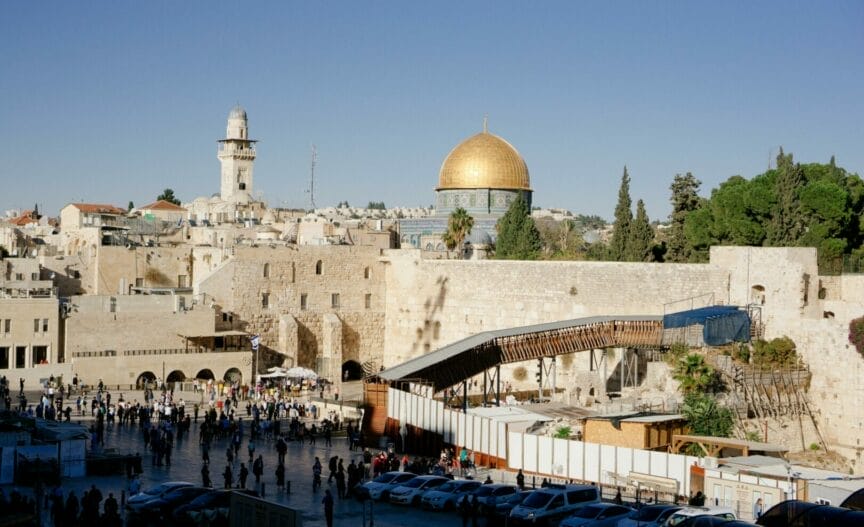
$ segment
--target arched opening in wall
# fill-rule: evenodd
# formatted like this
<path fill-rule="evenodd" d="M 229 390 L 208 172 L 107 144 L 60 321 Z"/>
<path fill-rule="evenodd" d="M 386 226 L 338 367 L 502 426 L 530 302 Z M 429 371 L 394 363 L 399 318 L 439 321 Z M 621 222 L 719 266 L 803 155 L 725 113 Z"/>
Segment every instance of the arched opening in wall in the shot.
<path fill-rule="evenodd" d="M 364 272 L 364 279 L 369 279 L 371 275 L 371 271 L 370 267 L 365 267 Z"/>
<path fill-rule="evenodd" d="M 823 318 L 827 319 L 831 319 L 835 318 L 835 314 L 833 312 L 829 311 L 825 311 L 824 313 L 823 311 Z"/>
<path fill-rule="evenodd" d="M 156 375 L 150 371 L 145 371 L 139 375 L 136 381 L 136 387 L 140 389 L 148 386 L 155 383 L 156 379 Z"/>
<path fill-rule="evenodd" d="M 237 368 L 230 368 L 224 373 L 223 379 L 227 382 L 232 383 L 236 382 L 238 383 L 242 383 L 242 375 L 241 371 Z"/>
<path fill-rule="evenodd" d="M 593 387 L 592 386 L 589 390 L 589 395 L 590 397 L 594 397 L 595 393 L 595 388 Z"/>
<path fill-rule="evenodd" d="M 196 379 L 207 380 L 215 380 L 215 377 L 213 373 L 210 369 L 202 369 L 197 373 L 195 377 Z"/>
<path fill-rule="evenodd" d="M 766 297 L 765 292 L 765 287 L 761 285 L 753 285 L 751 288 L 751 304 L 764 305 Z"/>
<path fill-rule="evenodd" d="M 425 250 L 428 251 L 432 251 L 433 249 L 433 244 L 431 243 L 427 243 L 425 247 Z"/>
<path fill-rule="evenodd" d="M 317 275 L 321 275 L 322 273 L 323 268 L 323 264 L 321 260 L 318 260 L 315 265 L 315 274 Z"/>
<path fill-rule="evenodd" d="M 356 361 L 350 360 L 343 363 L 342 368 L 342 377 L 343 381 L 348 381 L 361 380 L 363 377 L 363 369 L 360 363 Z"/>
<path fill-rule="evenodd" d="M 178 370 L 173 370 L 175 371 L 170 372 L 167 377 L 166 382 L 171 383 L 178 382 L 182 382 L 186 379 L 186 375 L 182 371 Z"/>
<path fill-rule="evenodd" d="M 264 265 L 263 272 L 263 278 L 269 278 L 270 274 L 270 265 L 269 263 L 265 263 Z"/>

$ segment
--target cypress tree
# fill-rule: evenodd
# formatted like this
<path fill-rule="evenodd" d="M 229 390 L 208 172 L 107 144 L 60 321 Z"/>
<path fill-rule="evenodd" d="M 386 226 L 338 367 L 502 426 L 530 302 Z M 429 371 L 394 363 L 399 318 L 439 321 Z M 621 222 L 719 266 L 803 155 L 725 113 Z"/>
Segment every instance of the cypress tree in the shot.
<path fill-rule="evenodd" d="M 637 211 L 636 216 L 631 225 L 628 252 L 625 259 L 628 261 L 641 262 L 649 262 L 653 260 L 654 230 L 650 223 L 643 200 L 639 199 L 637 203 Z"/>
<path fill-rule="evenodd" d="M 628 247 L 630 239 L 630 231 L 633 218 L 631 209 L 632 205 L 629 189 L 630 178 L 625 165 L 618 196 L 618 202 L 615 209 L 615 222 L 609 248 L 610 259 L 617 261 L 621 261 L 625 260 L 628 254 Z"/>
<path fill-rule="evenodd" d="M 769 246 L 795 246 L 805 231 L 805 219 L 801 209 L 799 192 L 805 182 L 803 171 L 799 164 L 793 163 L 792 154 L 784 154 L 782 147 L 777 157 L 777 172 L 774 187 L 777 199 L 777 204 L 767 228 L 765 244 Z"/>
<path fill-rule="evenodd" d="M 697 209 L 700 202 L 698 191 L 701 183 L 689 172 L 685 175 L 676 174 L 670 187 L 672 194 L 671 198 L 673 209 L 670 216 L 671 224 L 669 231 L 668 248 L 665 259 L 670 262 L 689 262 L 693 253 L 693 247 L 686 237 L 684 228 L 685 220 L 689 213 Z"/>
<path fill-rule="evenodd" d="M 536 259 L 542 247 L 542 240 L 534 222 L 526 201 L 521 196 L 513 201 L 505 214 L 498 222 L 496 226 L 498 233 L 495 258 L 500 259 L 532 260 Z"/>

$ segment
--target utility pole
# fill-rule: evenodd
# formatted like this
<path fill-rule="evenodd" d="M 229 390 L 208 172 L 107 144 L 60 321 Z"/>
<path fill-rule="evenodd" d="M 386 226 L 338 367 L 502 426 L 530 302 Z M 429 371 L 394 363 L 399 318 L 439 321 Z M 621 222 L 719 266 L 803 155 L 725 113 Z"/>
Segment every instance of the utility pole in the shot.
<path fill-rule="evenodd" d="M 311 150 L 310 178 L 310 186 L 309 190 L 311 205 L 312 210 L 314 211 L 316 207 L 315 203 L 314 194 L 314 181 L 315 169 L 317 161 L 317 148 L 313 143 Z"/>

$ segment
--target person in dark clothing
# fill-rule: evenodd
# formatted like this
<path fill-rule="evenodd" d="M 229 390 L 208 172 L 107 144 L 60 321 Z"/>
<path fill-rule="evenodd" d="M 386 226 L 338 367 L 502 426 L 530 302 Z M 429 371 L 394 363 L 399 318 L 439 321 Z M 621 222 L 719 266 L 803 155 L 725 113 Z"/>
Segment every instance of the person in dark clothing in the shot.
<path fill-rule="evenodd" d="M 256 485 L 260 484 L 260 481 L 263 474 L 263 458 L 260 454 L 255 460 L 253 464 L 252 471 L 255 477 L 255 481 Z"/>
<path fill-rule="evenodd" d="M 239 475 L 239 480 L 238 484 L 239 488 L 246 489 L 246 482 L 249 472 L 245 464 L 241 463 Z"/>
<path fill-rule="evenodd" d="M 277 488 L 281 488 L 284 487 L 285 475 L 285 467 L 283 463 L 278 463 L 275 473 L 276 476 Z"/>
<path fill-rule="evenodd" d="M 463 496 L 463 497 L 459 505 L 459 509 L 462 519 L 462 527 L 468 527 L 469 521 L 471 517 L 472 506 L 469 498 L 467 494 Z"/>
<path fill-rule="evenodd" d="M 471 504 L 471 517 L 472 527 L 477 527 L 478 525 L 479 502 L 477 496 L 473 494 Z"/>
<path fill-rule="evenodd" d="M 333 527 L 333 511 L 334 501 L 331 493 L 329 489 L 325 490 L 325 495 L 322 501 L 324 508 L 325 518 L 327 527 Z"/>
<path fill-rule="evenodd" d="M 343 467 L 339 466 L 335 476 L 337 489 L 337 496 L 341 499 L 346 497 L 346 481 L 345 477 L 346 475 Z"/>
<path fill-rule="evenodd" d="M 525 477 L 522 471 L 522 469 L 519 469 L 519 470 L 516 477 L 516 482 L 518 487 L 520 491 L 524 491 L 524 483 Z"/>
<path fill-rule="evenodd" d="M 229 489 L 232 487 L 233 479 L 233 474 L 230 465 L 226 465 L 224 472 L 223 470 L 224 486 L 225 489 Z"/>
<path fill-rule="evenodd" d="M 212 485 L 210 478 L 209 469 L 207 464 L 203 464 L 201 469 L 202 481 L 202 487 L 211 487 Z"/>
<path fill-rule="evenodd" d="M 78 520 L 79 507 L 79 503 L 74 491 L 70 491 L 69 495 L 66 501 L 65 511 L 66 523 L 68 525 L 75 525 Z"/>

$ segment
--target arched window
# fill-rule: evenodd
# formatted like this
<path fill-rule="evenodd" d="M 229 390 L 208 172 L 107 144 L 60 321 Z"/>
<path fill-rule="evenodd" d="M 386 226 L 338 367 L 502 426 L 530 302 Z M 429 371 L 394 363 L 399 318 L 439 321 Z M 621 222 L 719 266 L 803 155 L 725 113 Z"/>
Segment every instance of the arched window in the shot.
<path fill-rule="evenodd" d="M 323 268 L 323 264 L 321 260 L 318 260 L 315 265 L 315 274 L 317 275 L 321 275 L 322 273 Z"/>
<path fill-rule="evenodd" d="M 270 264 L 265 262 L 263 272 L 263 277 L 265 278 L 269 278 L 270 274 Z"/>
<path fill-rule="evenodd" d="M 366 267 L 364 270 L 364 279 L 369 279 L 371 275 L 371 271 L 370 267 Z"/>
<path fill-rule="evenodd" d="M 759 305 L 764 305 L 766 297 L 765 292 L 764 286 L 758 285 L 754 285 L 751 289 L 751 303 Z"/>

